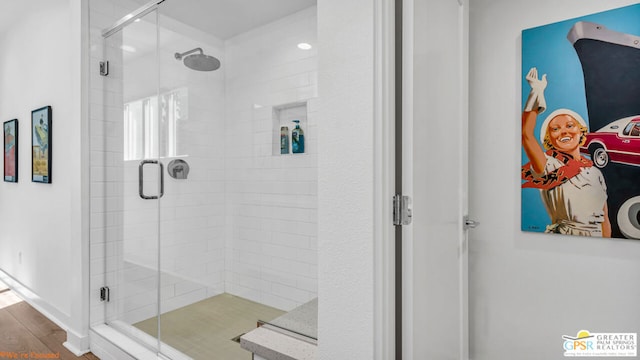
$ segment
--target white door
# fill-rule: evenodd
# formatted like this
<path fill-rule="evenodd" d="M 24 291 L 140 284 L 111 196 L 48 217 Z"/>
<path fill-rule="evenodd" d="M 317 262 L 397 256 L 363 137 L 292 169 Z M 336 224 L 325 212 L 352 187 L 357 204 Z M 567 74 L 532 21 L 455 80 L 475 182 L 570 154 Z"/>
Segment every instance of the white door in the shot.
<path fill-rule="evenodd" d="M 403 314 L 402 319 L 403 359 L 468 359 L 467 272 L 467 231 L 462 228 L 467 210 L 468 139 L 467 128 L 467 48 L 468 0 L 404 0 L 403 14 L 403 194 L 411 196 L 413 203 L 413 223 L 403 228 Z"/>

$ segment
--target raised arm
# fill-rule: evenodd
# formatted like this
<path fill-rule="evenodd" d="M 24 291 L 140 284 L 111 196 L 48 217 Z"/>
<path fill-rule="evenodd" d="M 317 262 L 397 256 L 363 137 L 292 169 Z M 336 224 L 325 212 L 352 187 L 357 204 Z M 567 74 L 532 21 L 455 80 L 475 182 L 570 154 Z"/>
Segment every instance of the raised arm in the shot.
<path fill-rule="evenodd" d="M 536 173 L 543 173 L 546 162 L 544 151 L 538 141 L 536 140 L 534 132 L 538 114 L 541 114 L 546 108 L 546 102 L 544 98 L 544 90 L 547 85 L 546 73 L 539 79 L 536 67 L 530 69 L 526 77 L 531 89 L 522 114 L 522 145 L 532 165 L 533 169 Z"/>
<path fill-rule="evenodd" d="M 522 117 L 522 145 L 535 173 L 542 174 L 546 163 L 546 156 L 541 146 L 535 137 L 534 132 L 538 112 L 534 110 L 535 111 L 523 112 Z"/>

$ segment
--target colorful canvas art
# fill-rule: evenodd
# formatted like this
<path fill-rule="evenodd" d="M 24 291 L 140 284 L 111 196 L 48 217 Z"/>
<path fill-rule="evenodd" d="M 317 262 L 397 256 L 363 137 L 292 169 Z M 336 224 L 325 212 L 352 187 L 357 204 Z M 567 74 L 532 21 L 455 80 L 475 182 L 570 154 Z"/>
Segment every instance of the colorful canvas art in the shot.
<path fill-rule="evenodd" d="M 18 119 L 14 119 L 9 121 L 4 122 L 3 128 L 4 134 L 4 180 L 7 182 L 18 182 L 18 154 L 17 150 L 18 146 Z"/>
<path fill-rule="evenodd" d="M 522 31 L 522 165 L 521 169 L 522 215 L 522 230 L 569 235 L 640 239 L 640 4 L 529 29 Z"/>
<path fill-rule="evenodd" d="M 52 113 L 50 105 L 42 108 L 32 111 L 32 182 L 51 183 L 51 117 Z"/>

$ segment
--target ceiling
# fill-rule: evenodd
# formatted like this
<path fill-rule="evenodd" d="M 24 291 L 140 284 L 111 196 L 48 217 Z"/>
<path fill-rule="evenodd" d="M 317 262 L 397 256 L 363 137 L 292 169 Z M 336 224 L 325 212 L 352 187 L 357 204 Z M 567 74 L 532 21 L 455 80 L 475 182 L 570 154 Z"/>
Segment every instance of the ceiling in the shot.
<path fill-rule="evenodd" d="M 166 0 L 161 6 L 161 12 L 181 22 L 206 32 L 219 38 L 225 40 L 239 34 L 309 7 L 315 5 L 318 0 Z M 57 1 L 5 0 L 0 0 L 0 35 L 8 29 L 21 18 L 21 14 L 41 8 L 49 2 L 53 3 Z M 134 0 L 141 6 L 147 4 L 149 0 Z"/>
<path fill-rule="evenodd" d="M 166 0 L 160 7 L 160 13 L 224 40 L 228 39 L 234 36 L 307 8 L 316 4 L 316 0 Z M 142 6 L 149 0 L 134 0 Z"/>

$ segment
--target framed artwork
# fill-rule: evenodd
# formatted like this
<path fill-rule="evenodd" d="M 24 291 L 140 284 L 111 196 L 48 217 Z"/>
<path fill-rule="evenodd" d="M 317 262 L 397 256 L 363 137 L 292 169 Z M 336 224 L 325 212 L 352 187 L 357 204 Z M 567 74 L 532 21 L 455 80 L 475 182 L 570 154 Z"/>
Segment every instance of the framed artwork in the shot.
<path fill-rule="evenodd" d="M 525 231 L 580 236 L 640 239 L 640 100 L 640 16 L 640 4 L 625 7 L 528 29 L 522 31 L 522 58 L 521 81 L 522 86 L 521 211 L 521 229 Z"/>
<path fill-rule="evenodd" d="M 3 127 L 4 131 L 4 182 L 18 182 L 18 119 L 14 119 L 5 122 Z"/>
<path fill-rule="evenodd" d="M 52 110 L 50 106 L 46 106 L 32 111 L 32 122 L 31 126 L 32 134 L 32 182 L 51 183 L 52 157 L 51 149 L 52 119 Z"/>

